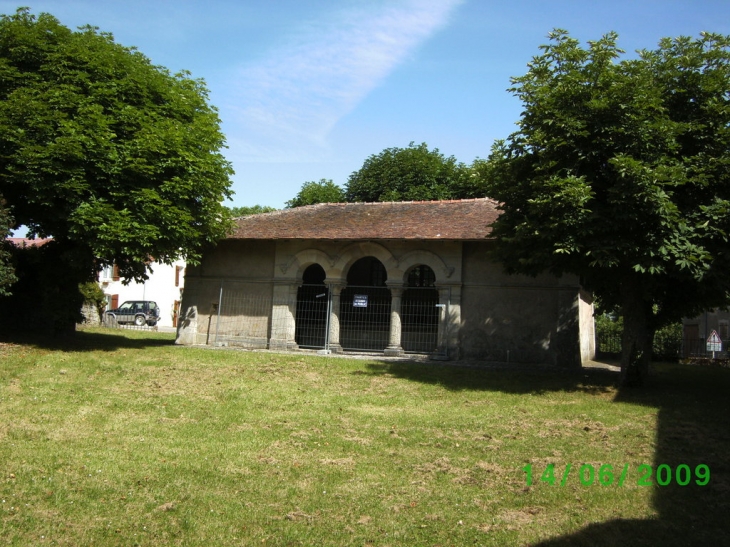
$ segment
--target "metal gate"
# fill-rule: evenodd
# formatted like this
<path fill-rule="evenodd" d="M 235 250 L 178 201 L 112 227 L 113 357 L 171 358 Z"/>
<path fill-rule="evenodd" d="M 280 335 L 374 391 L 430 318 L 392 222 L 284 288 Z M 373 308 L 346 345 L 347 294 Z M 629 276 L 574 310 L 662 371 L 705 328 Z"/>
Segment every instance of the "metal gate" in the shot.
<path fill-rule="evenodd" d="M 330 292 L 328 287 L 322 283 L 315 285 L 303 285 L 298 289 L 297 296 L 295 320 L 295 340 L 299 347 L 321 349 L 326 348 L 328 335 L 328 321 L 331 302 L 329 296 Z"/>
<path fill-rule="evenodd" d="M 442 308 L 439 304 L 439 294 L 435 288 L 409 288 L 404 291 L 401 306 L 401 323 L 402 327 L 401 344 L 405 352 L 424 353 L 438 353 L 444 341 L 439 339 L 439 327 L 441 326 L 442 337 L 445 332 L 445 315 L 441 313 Z"/>
<path fill-rule="evenodd" d="M 390 331 L 391 297 L 390 289 L 384 287 L 349 286 L 341 291 L 339 320 L 340 326 L 340 344 L 344 350 L 375 351 L 383 351 L 388 344 Z"/>
<path fill-rule="evenodd" d="M 383 352 L 390 342 L 392 296 L 389 287 L 349 286 L 341 290 L 338 310 L 333 310 L 333 297 L 331 287 L 324 284 L 303 284 L 297 289 L 296 309 L 291 310 L 294 322 L 292 330 L 296 347 L 329 350 L 331 318 L 336 311 L 339 319 L 339 343 L 343 350 L 350 351 Z M 254 284 L 237 284 L 229 287 L 221 284 L 218 302 L 214 303 L 206 325 L 201 325 L 207 334 L 205 343 L 253 348 L 267 348 L 275 331 L 287 331 L 288 327 L 283 315 L 273 316 L 273 308 L 291 307 L 286 299 L 272 297 L 270 292 Z M 438 289 L 432 288 L 406 288 L 402 292 L 400 310 L 400 344 L 404 352 L 441 355 L 446 355 L 448 344 L 448 295 L 440 302 Z"/>

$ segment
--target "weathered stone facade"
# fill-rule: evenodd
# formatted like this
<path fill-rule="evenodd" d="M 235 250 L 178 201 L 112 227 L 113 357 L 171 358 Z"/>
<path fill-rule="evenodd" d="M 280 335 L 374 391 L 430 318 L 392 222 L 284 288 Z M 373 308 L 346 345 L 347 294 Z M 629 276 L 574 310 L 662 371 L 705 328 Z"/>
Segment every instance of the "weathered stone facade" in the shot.
<path fill-rule="evenodd" d="M 299 346 L 296 332 L 304 318 L 298 311 L 297 295 L 310 267 L 321 268 L 325 274 L 320 283 L 329 300 L 327 320 L 327 350 L 335 352 L 366 346 L 389 355 L 399 355 L 415 346 L 411 339 L 419 329 L 432 332 L 434 352 L 444 357 L 498 361 L 548 363 L 571 367 L 593 357 L 592 304 L 574 277 L 539 276 L 535 278 L 505 275 L 501 266 L 489 259 L 488 221 L 496 206 L 489 200 L 468 200 L 461 202 L 398 204 L 397 221 L 384 212 L 390 204 L 335 204 L 282 211 L 240 220 L 236 236 L 223 241 L 205 256 L 200 266 L 187 268 L 177 343 L 186 344 L 226 343 L 275 349 L 293 349 Z M 367 322 L 362 328 L 347 328 L 340 314 L 352 312 L 351 295 L 346 303 L 340 299 L 355 281 L 353 270 L 365 259 L 382 274 L 379 283 L 390 309 L 378 332 L 370 333 Z M 402 309 L 412 292 L 427 289 L 433 318 L 414 327 L 407 310 Z M 414 287 L 414 270 L 428 272 L 428 287 Z M 419 237 L 413 237 L 406 228 L 393 225 L 400 221 L 419 225 Z M 238 300 L 220 307 L 224 294 L 236 293 Z M 436 217 L 438 224 L 451 217 L 455 219 L 450 227 L 432 226 Z M 427 214 L 433 203 L 441 204 L 440 215 Z M 306 215 L 309 226 L 297 226 L 298 215 Z M 328 220 L 317 225 L 317 207 Z M 348 229 L 332 233 L 339 222 Z M 241 319 L 231 328 L 233 314 Z M 382 231 L 378 223 L 389 223 Z M 483 216 L 479 226 L 472 225 Z"/>

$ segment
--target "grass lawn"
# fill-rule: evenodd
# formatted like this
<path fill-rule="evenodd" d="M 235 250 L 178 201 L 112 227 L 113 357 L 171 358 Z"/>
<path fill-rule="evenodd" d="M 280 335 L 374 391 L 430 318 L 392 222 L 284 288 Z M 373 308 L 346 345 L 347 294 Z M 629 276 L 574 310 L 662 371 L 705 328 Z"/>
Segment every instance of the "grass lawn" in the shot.
<path fill-rule="evenodd" d="M 616 390 L 615 375 L 604 371 L 570 373 L 542 370 L 474 368 L 440 363 L 416 363 L 175 347 L 171 335 L 128 331 L 85 330 L 67 342 L 5 342 L 0 345 L 0 545 L 173 545 L 196 546 L 250 545 L 363 546 L 564 545 L 730 545 L 730 369 L 658 364 L 653 384 L 646 389 Z M 637 484 L 646 473 L 651 465 L 647 486 Z M 526 465 L 532 469 L 532 485 L 527 485 Z"/>

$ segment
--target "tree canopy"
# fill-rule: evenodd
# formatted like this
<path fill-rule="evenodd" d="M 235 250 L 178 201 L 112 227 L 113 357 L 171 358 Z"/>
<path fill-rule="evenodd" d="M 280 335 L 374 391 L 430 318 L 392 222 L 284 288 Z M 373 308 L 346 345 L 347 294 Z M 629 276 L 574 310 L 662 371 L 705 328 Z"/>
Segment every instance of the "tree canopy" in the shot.
<path fill-rule="evenodd" d="M 510 91 L 524 103 L 517 131 L 495 145 L 484 169 L 488 194 L 501 202 L 502 213 L 493 229 L 498 242 L 497 254 L 510 271 L 533 274 L 544 271 L 578 274 L 608 307 L 619 306 L 625 319 L 621 369 L 623 382 L 641 382 L 647 373 L 652 334 L 660 325 L 730 301 L 730 140 L 730 37 L 706 33 L 697 38 L 663 39 L 656 49 L 637 52 L 637 57 L 619 60 L 623 53 L 617 46 L 617 34 L 610 33 L 584 48 L 564 31 L 557 29 L 530 64 L 526 75 L 513 79 Z"/>
<path fill-rule="evenodd" d="M 230 207 L 231 217 L 235 218 L 240 217 L 247 216 L 255 214 L 266 213 L 271 212 L 276 210 L 276 208 L 268 206 L 263 206 L 258 204 L 256 205 L 250 206 Z"/>
<path fill-rule="evenodd" d="M 310 181 L 303 184 L 299 192 L 295 198 L 286 202 L 286 207 L 291 208 L 322 203 L 338 203 L 344 201 L 344 191 L 330 179 L 321 179 L 318 182 Z"/>
<path fill-rule="evenodd" d="M 446 157 L 436 148 L 430 151 L 426 143 L 415 145 L 412 141 L 407 148 L 389 148 L 366 159 L 362 167 L 350 175 L 345 190 L 345 201 L 352 202 L 407 201 L 457 199 L 463 197 L 473 197 L 474 189 L 470 188 L 473 183 L 472 172 L 468 166 L 457 161 L 453 156 Z"/>
<path fill-rule="evenodd" d="M 181 257 L 195 264 L 204 246 L 224 236 L 229 228 L 228 210 L 220 204 L 229 196 L 231 167 L 221 153 L 225 143 L 216 109 L 208 103 L 208 92 L 203 81 L 183 72 L 175 74 L 153 64 L 140 51 L 116 43 L 111 35 L 89 25 L 73 32 L 47 13 L 34 16 L 25 8 L 0 18 L 0 190 L 17 227 L 25 224 L 31 236 L 52 237 L 56 244 L 92 258 L 88 275 L 105 264 L 116 263 L 123 278 L 145 279 L 148 260 L 169 263 Z"/>
<path fill-rule="evenodd" d="M 11 261 L 11 250 L 10 245 L 6 240 L 10 232 L 10 227 L 12 223 L 10 216 L 1 199 L 0 200 L 0 296 L 6 295 L 8 291 L 8 287 L 17 281 Z"/>

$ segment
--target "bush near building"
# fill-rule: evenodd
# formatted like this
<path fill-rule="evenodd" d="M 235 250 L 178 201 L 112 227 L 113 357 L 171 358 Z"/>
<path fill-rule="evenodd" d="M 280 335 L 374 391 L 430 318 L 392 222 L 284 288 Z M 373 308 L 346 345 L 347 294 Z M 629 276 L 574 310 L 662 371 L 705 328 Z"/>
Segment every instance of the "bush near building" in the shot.
<path fill-rule="evenodd" d="M 617 318 L 607 314 L 602 314 L 595 317 L 596 339 L 597 353 L 602 356 L 612 356 L 619 357 L 621 352 L 621 340 L 624 326 L 622 317 Z M 652 351 L 652 359 L 656 360 L 676 362 L 679 358 L 682 342 L 682 323 L 672 323 L 658 330 L 654 336 Z"/>

